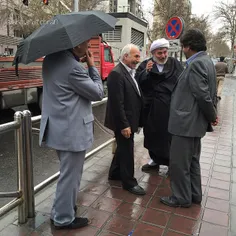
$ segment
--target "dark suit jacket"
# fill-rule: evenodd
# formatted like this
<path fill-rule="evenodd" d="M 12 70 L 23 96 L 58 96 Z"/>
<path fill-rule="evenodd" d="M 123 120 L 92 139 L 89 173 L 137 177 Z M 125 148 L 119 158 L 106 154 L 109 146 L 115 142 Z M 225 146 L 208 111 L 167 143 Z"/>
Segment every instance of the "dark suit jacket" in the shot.
<path fill-rule="evenodd" d="M 108 93 L 108 97 L 106 113 L 105 122 L 105 126 L 114 131 L 120 131 L 125 128 L 130 127 L 132 132 L 136 132 L 141 125 L 141 112 L 143 104 L 142 98 L 139 94 L 136 86 L 131 76 L 125 67 L 120 63 L 111 71 L 108 77 L 107 81 Z"/>
<path fill-rule="evenodd" d="M 215 107 L 216 101 L 215 102 L 216 94 L 216 73 L 215 68 L 209 56 L 207 56 L 206 52 L 202 52 L 193 60 L 183 72 L 180 76 L 177 83 L 175 88 L 172 94 L 170 110 L 170 115 L 168 129 L 171 134 L 182 136 L 191 137 L 203 137 L 207 131 L 212 131 L 211 122 L 214 122 L 216 119 L 216 111 Z"/>

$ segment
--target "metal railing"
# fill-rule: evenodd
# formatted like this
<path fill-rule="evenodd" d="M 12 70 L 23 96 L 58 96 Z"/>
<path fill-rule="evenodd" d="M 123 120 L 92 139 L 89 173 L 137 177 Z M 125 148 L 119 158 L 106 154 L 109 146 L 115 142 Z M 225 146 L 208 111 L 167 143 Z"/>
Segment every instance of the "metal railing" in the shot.
<path fill-rule="evenodd" d="M 39 133 L 39 129 L 31 127 L 32 125 L 40 122 L 42 116 L 31 117 L 31 113 L 27 110 L 22 112 L 16 112 L 14 117 L 14 121 L 1 125 L 0 126 L 0 134 L 14 130 L 15 130 L 15 139 L 17 153 L 18 167 L 18 190 L 15 192 L 6 192 L 0 193 L 0 198 L 10 197 L 14 197 L 16 198 L 1 208 L 0 209 L 0 217 L 4 215 L 13 209 L 18 206 L 18 223 L 22 224 L 27 222 L 27 219 L 35 216 L 35 194 L 42 190 L 58 178 L 61 172 L 58 172 L 34 187 L 33 170 L 33 153 L 32 136 L 33 132 Z M 111 144 L 115 142 L 115 138 L 112 138 L 107 141 L 93 150 L 86 154 L 85 160 L 88 160 L 92 156 L 104 148 Z M 94 107 L 101 105 L 107 102 L 107 97 L 102 100 L 97 102 L 93 102 L 92 105 Z"/>

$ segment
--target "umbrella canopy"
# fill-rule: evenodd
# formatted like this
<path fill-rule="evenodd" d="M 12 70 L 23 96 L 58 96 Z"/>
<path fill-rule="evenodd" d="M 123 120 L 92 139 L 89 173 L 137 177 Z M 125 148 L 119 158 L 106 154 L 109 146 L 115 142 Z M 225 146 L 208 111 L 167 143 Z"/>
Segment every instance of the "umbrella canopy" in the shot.
<path fill-rule="evenodd" d="M 94 36 L 110 30 L 113 30 L 117 21 L 117 19 L 110 15 L 101 11 L 83 11 L 81 12 L 74 12 L 66 14 L 53 16 L 53 18 L 43 25 L 41 26 L 19 44 L 15 57 L 13 64 L 24 63 L 22 64 L 27 64 L 34 61 L 39 58 L 56 52 L 72 48 L 80 44 Z"/>

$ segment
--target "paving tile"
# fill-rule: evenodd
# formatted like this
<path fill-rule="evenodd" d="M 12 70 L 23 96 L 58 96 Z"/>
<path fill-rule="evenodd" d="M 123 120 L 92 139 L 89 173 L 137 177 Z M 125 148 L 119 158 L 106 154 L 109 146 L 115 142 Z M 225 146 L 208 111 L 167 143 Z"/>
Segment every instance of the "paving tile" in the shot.
<path fill-rule="evenodd" d="M 231 178 L 229 174 L 217 172 L 215 171 L 212 172 L 212 176 L 214 179 L 218 179 L 224 181 L 228 181 L 229 182 Z"/>
<path fill-rule="evenodd" d="M 210 209 L 205 209 L 203 217 L 203 220 L 213 224 L 215 224 L 223 226 L 228 227 L 229 219 L 228 214 L 223 212 L 218 211 Z"/>
<path fill-rule="evenodd" d="M 209 177 L 209 170 L 207 170 L 201 169 L 201 176 L 208 177 Z"/>
<path fill-rule="evenodd" d="M 126 196 L 125 194 L 124 201 L 126 202 L 136 204 L 141 206 L 146 207 L 150 200 L 152 196 L 151 195 L 147 195 L 147 194 L 143 196 L 139 196 L 132 194 L 127 194 Z"/>
<path fill-rule="evenodd" d="M 124 190 L 121 188 L 112 187 L 103 195 L 110 198 L 120 199 L 118 200 L 123 200 L 128 193 L 128 192 Z M 129 194 L 131 194 L 130 192 Z"/>
<path fill-rule="evenodd" d="M 229 161 L 216 159 L 214 163 L 219 166 L 230 167 L 231 167 L 231 162 Z"/>
<path fill-rule="evenodd" d="M 207 200 L 206 204 L 206 208 L 210 208 L 211 209 L 220 211 L 228 213 L 229 212 L 229 208 L 230 206 L 229 201 L 227 201 L 219 199 L 208 197 Z"/>
<path fill-rule="evenodd" d="M 201 169 L 206 170 L 210 170 L 211 168 L 211 164 L 203 163 L 200 164 L 201 168 Z"/>
<path fill-rule="evenodd" d="M 228 156 L 224 155 L 216 154 L 216 159 L 219 160 L 231 161 L 231 156 L 230 155 Z"/>
<path fill-rule="evenodd" d="M 94 226 L 98 228 L 101 228 L 111 216 L 110 213 L 108 213 L 106 212 L 93 209 L 89 208 L 87 212 L 86 211 L 84 215 L 83 213 L 83 217 L 87 217 L 89 219 L 91 227 L 92 226 Z"/>
<path fill-rule="evenodd" d="M 103 210 L 109 212 L 113 212 L 119 207 L 122 202 L 121 200 L 120 200 L 109 198 L 103 196 L 98 199 L 98 200 L 93 203 L 92 207 L 98 210 Z"/>
<path fill-rule="evenodd" d="M 205 153 L 212 153 L 212 155 L 215 151 L 215 149 L 213 148 L 204 148 L 203 146 L 202 151 Z"/>
<path fill-rule="evenodd" d="M 226 190 L 230 190 L 230 182 L 223 181 L 215 179 L 211 179 L 210 183 L 210 187 L 212 187 Z"/>
<path fill-rule="evenodd" d="M 43 236 L 47 236 L 51 235 L 56 236 L 62 236 L 67 235 L 67 234 L 69 230 L 56 230 L 54 226 L 50 223 L 50 220 L 48 220 L 48 221 L 44 223 L 40 226 L 34 231 L 33 232 L 37 233 L 41 236 L 41 235 Z"/>
<path fill-rule="evenodd" d="M 232 183 L 231 186 L 232 187 L 231 192 L 231 203 L 235 205 L 236 205 L 236 183 Z"/>
<path fill-rule="evenodd" d="M 229 174 L 231 173 L 231 168 L 221 166 L 215 165 L 214 164 L 213 170 L 217 172 Z"/>
<path fill-rule="evenodd" d="M 222 145 L 218 145 L 217 149 L 220 150 L 224 150 L 231 151 L 232 149 L 232 147 L 230 147 Z"/>
<path fill-rule="evenodd" d="M 184 236 L 184 234 L 177 233 L 172 231 L 168 231 L 165 235 L 166 236 Z"/>
<path fill-rule="evenodd" d="M 204 176 L 203 177 L 202 175 L 201 180 L 202 185 L 205 185 L 205 187 L 208 183 L 209 178 Z"/>
<path fill-rule="evenodd" d="M 236 219 L 236 206 L 231 205 L 231 210 L 230 214 L 231 222 L 231 229 L 230 227 L 232 234 L 232 236 L 236 235 L 236 223 L 235 225 Z"/>
<path fill-rule="evenodd" d="M 7 236 L 14 235 L 25 236 L 32 232 L 33 230 L 34 229 L 30 229 L 24 226 L 18 226 L 11 224 L 2 231 L 0 233 L 1 236 Z"/>
<path fill-rule="evenodd" d="M 89 206 L 98 199 L 99 196 L 95 195 L 82 192 L 79 192 L 77 201 L 77 205 L 82 206 Z"/>
<path fill-rule="evenodd" d="M 137 220 L 139 219 L 144 210 L 144 208 L 138 205 L 127 203 L 122 203 L 119 207 L 116 213 L 119 215 L 132 219 Z"/>
<path fill-rule="evenodd" d="M 229 200 L 229 191 L 219 189 L 213 188 L 209 188 L 208 196 L 210 197 L 217 198 L 225 200 Z"/>
<path fill-rule="evenodd" d="M 149 204 L 148 207 L 151 208 L 167 212 L 174 212 L 175 210 L 175 208 L 171 207 L 165 205 L 160 202 L 160 198 L 158 197 L 154 197 Z"/>
<path fill-rule="evenodd" d="M 96 164 L 97 165 L 93 165 L 87 169 L 87 171 L 100 174 L 103 173 L 103 176 L 106 172 L 107 174 L 109 169 L 107 166 Z"/>
<path fill-rule="evenodd" d="M 106 232 L 104 229 L 104 231 L 100 231 L 102 232 L 98 235 L 101 236 L 117 236 L 117 234 L 114 234 L 110 232 Z"/>
<path fill-rule="evenodd" d="M 200 232 L 199 236 L 227 236 L 228 234 L 228 229 L 222 226 L 220 226 L 204 222 L 203 222 L 201 226 Z"/>
<path fill-rule="evenodd" d="M 164 229 L 163 231 L 163 229 L 156 226 L 152 226 L 144 223 L 138 223 L 138 224 L 135 230 L 134 231 L 133 235 L 136 236 L 146 236 L 144 235 L 153 236 L 162 236 L 163 234 Z"/>
<path fill-rule="evenodd" d="M 219 154 L 229 156 L 233 153 L 231 151 L 223 150 L 217 150 L 216 153 Z"/>
<path fill-rule="evenodd" d="M 165 196 L 169 196 L 172 195 L 171 188 L 167 186 L 168 187 L 162 187 L 158 188 L 155 194 L 155 196 L 161 197 Z"/>
<path fill-rule="evenodd" d="M 96 233 L 100 230 L 98 228 L 87 226 L 88 227 L 84 227 L 80 229 L 73 230 L 67 231 L 69 232 L 64 235 L 66 236 L 94 236 L 98 234 Z"/>
<path fill-rule="evenodd" d="M 146 174 L 142 179 L 141 181 L 144 182 L 155 185 L 160 185 L 162 183 L 163 179 L 164 178 L 158 175 L 154 175 Z"/>
<path fill-rule="evenodd" d="M 96 184 L 94 183 L 89 184 L 87 187 L 86 186 L 83 190 L 82 188 L 82 192 L 89 194 L 100 195 L 104 193 L 109 187 L 104 185 L 100 185 L 96 183 Z"/>
<path fill-rule="evenodd" d="M 202 157 L 200 159 L 200 163 L 202 163 L 211 164 L 212 162 L 212 158 Z"/>
<path fill-rule="evenodd" d="M 97 182 L 99 175 L 99 174 L 93 172 L 85 171 L 84 173 L 83 171 L 82 180 L 86 180 L 92 182 Z"/>
<path fill-rule="evenodd" d="M 201 159 L 203 157 L 212 158 L 213 157 L 213 153 L 203 152 L 202 150 L 201 155 Z"/>
<path fill-rule="evenodd" d="M 169 224 L 169 229 L 183 233 L 192 235 L 195 231 L 197 226 L 197 221 L 190 219 L 185 218 L 180 216 L 172 216 L 172 217 Z"/>
<path fill-rule="evenodd" d="M 194 204 L 189 208 L 176 208 L 175 214 L 187 217 L 188 218 L 195 219 L 195 220 L 199 219 L 200 215 L 202 208 L 201 210 L 201 205 L 198 205 Z"/>
<path fill-rule="evenodd" d="M 114 216 L 107 224 L 105 227 L 106 230 L 112 232 L 123 235 L 128 235 L 134 228 L 135 221 L 131 220 L 127 220 L 127 218 L 122 217 L 118 216 Z"/>
<path fill-rule="evenodd" d="M 142 221 L 153 224 L 160 226 L 166 227 L 167 224 L 170 218 L 170 215 L 171 214 L 160 211 L 152 209 L 147 209 L 143 215 L 141 219 Z"/>
<path fill-rule="evenodd" d="M 157 185 L 155 184 L 151 184 L 143 182 L 140 182 L 139 184 L 146 192 L 146 194 L 151 195 L 153 195 L 157 188 Z"/>

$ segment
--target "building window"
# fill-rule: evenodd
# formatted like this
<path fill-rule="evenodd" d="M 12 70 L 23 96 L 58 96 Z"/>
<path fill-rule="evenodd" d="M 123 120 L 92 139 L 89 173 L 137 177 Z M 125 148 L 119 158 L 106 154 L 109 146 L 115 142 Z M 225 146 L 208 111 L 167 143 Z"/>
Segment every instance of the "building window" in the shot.
<path fill-rule="evenodd" d="M 111 62 L 112 64 L 113 60 L 112 57 L 110 50 L 110 48 L 104 48 L 104 56 L 105 62 Z"/>
<path fill-rule="evenodd" d="M 5 48 L 5 52 L 4 55 L 9 56 L 13 55 L 13 49 L 11 48 Z"/>
<path fill-rule="evenodd" d="M 14 37 L 21 37 L 22 39 L 23 35 L 22 32 L 19 30 L 14 30 Z"/>
<path fill-rule="evenodd" d="M 113 31 L 109 31 L 103 34 L 105 41 L 112 42 L 121 42 L 122 32 L 122 26 L 115 26 L 115 30 Z"/>
<path fill-rule="evenodd" d="M 137 30 L 133 28 L 131 28 L 131 43 L 136 45 L 140 47 L 140 48 L 144 47 L 144 33 Z"/>

